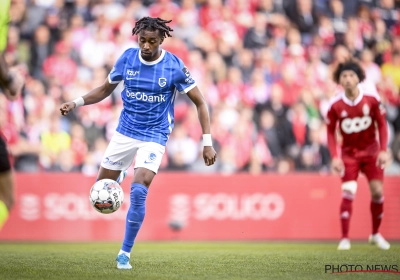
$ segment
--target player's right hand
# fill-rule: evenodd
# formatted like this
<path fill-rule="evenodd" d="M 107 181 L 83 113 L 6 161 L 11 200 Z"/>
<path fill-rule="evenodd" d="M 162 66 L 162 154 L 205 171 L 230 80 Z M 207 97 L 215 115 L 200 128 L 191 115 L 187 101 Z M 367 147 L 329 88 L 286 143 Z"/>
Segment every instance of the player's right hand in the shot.
<path fill-rule="evenodd" d="M 60 107 L 61 114 L 65 116 L 66 115 L 70 112 L 76 108 L 76 104 L 73 102 L 66 102 L 68 103 L 63 103 Z"/>
<path fill-rule="evenodd" d="M 344 170 L 344 166 L 343 162 L 340 158 L 336 157 L 337 158 L 332 159 L 331 166 L 332 171 L 337 174 L 341 175 Z"/>

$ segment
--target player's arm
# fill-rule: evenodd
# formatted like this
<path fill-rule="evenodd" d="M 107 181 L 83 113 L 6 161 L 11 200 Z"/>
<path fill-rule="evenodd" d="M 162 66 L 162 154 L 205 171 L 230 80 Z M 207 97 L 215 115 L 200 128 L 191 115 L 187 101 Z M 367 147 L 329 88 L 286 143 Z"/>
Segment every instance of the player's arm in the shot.
<path fill-rule="evenodd" d="M 217 155 L 215 151 L 212 146 L 212 141 L 210 131 L 210 121 L 208 108 L 204 97 L 196 85 L 194 88 L 187 92 L 188 97 L 190 98 L 197 108 L 199 120 L 202 128 L 203 136 L 203 142 L 204 148 L 203 153 L 203 157 L 206 165 L 213 165 L 216 160 Z"/>
<path fill-rule="evenodd" d="M 342 172 L 343 168 L 343 163 L 339 156 L 338 155 L 337 148 L 336 133 L 337 117 L 335 112 L 331 107 L 328 112 L 327 117 L 327 136 L 328 148 L 332 159 L 331 163 L 331 167 L 334 172 L 339 174 Z"/>
<path fill-rule="evenodd" d="M 108 79 L 106 79 L 104 83 L 100 86 L 90 91 L 90 92 L 83 96 L 78 98 L 73 101 L 65 103 L 61 105 L 60 110 L 62 115 L 66 115 L 70 112 L 77 107 L 85 105 L 88 105 L 97 103 L 101 101 L 107 97 L 114 91 L 118 84 L 119 83 L 110 83 Z"/>
<path fill-rule="evenodd" d="M 22 75 L 15 71 L 10 71 L 9 67 L 8 67 L 3 54 L 7 44 L 8 25 L 9 19 L 9 11 L 10 1 L 2 0 L 0 3 L 0 85 L 4 93 L 8 99 L 13 100 L 17 98 L 22 89 L 24 81 Z"/>
<path fill-rule="evenodd" d="M 376 164 L 382 168 L 384 168 L 385 165 L 387 161 L 387 154 L 388 132 L 386 118 L 386 113 L 385 108 L 384 108 L 382 103 L 379 102 L 375 107 L 374 105 L 374 112 L 376 124 L 377 124 L 380 143 L 380 152 L 377 158 L 377 160 Z"/>
<path fill-rule="evenodd" d="M 94 89 L 87 94 L 74 100 L 75 101 L 65 103 L 61 105 L 60 110 L 62 115 L 65 115 L 77 107 L 85 105 L 95 104 L 101 101 L 110 95 L 115 89 L 120 82 L 124 80 L 123 72 L 125 68 L 125 65 L 127 58 L 126 54 L 132 50 L 128 49 L 118 58 L 113 68 L 109 74 L 107 78 L 102 85 Z"/>

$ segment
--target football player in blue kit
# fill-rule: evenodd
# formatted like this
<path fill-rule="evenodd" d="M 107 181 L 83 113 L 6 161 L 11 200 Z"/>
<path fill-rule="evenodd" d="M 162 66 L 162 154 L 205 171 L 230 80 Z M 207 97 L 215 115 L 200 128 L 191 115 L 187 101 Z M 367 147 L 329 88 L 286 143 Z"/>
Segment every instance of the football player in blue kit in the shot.
<path fill-rule="evenodd" d="M 205 99 L 199 90 L 195 81 L 181 59 L 161 48 L 164 39 L 171 36 L 172 29 L 166 24 L 170 22 L 159 18 L 145 17 L 137 21 L 132 31 L 132 35 L 138 35 L 139 48 L 129 48 L 118 59 L 105 82 L 85 95 L 73 101 L 62 104 L 60 108 L 62 115 L 66 115 L 77 107 L 97 103 L 109 96 L 120 82 L 124 81 L 124 88 L 121 94 L 123 102 L 123 109 L 120 116 L 118 126 L 105 152 L 98 175 L 98 180 L 108 178 L 120 182 L 136 155 L 134 179 L 131 185 L 130 200 L 131 204 L 127 214 L 125 235 L 122 247 L 117 257 L 117 269 L 131 269 L 130 261 L 130 253 L 137 235 L 145 216 L 145 203 L 149 187 L 159 168 L 166 144 L 174 125 L 174 101 L 176 94 L 187 94 L 197 108 L 203 135 L 203 157 L 206 165 L 212 165 L 216 160 L 216 153 L 212 146 L 209 113 Z"/>

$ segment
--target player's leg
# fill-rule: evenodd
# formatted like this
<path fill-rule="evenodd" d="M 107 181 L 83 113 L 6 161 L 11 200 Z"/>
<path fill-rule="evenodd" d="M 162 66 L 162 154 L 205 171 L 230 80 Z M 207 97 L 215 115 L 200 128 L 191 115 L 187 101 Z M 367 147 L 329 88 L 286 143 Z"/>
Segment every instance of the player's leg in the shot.
<path fill-rule="evenodd" d="M 379 232 L 379 229 L 383 216 L 384 199 L 383 192 L 383 176 L 384 171 L 380 167 L 376 166 L 376 158 L 371 158 L 362 165 L 362 171 L 366 176 L 368 178 L 371 196 L 370 208 L 372 220 L 372 233 L 369 237 L 369 243 L 377 245 L 381 249 L 386 250 L 390 248 L 390 245 L 383 237 Z"/>
<path fill-rule="evenodd" d="M 106 179 L 111 179 L 116 181 L 121 184 L 123 180 L 126 177 L 127 173 L 126 171 L 132 163 L 134 157 L 137 150 L 135 146 L 137 144 L 137 140 L 131 138 L 116 132 L 113 136 L 104 154 L 100 168 L 98 173 L 97 180 Z"/>
<path fill-rule="evenodd" d="M 9 161 L 8 154 L 6 147 L 5 141 L 0 137 L 0 230 L 1 230 L 9 215 L 9 211 L 12 209 L 15 200 L 14 195 L 14 184 L 11 166 Z"/>
<path fill-rule="evenodd" d="M 100 167 L 96 181 L 104 179 L 111 179 L 117 181 L 121 172 L 120 170 L 113 170 L 105 168 L 102 166 L 100 166 Z"/>
<path fill-rule="evenodd" d="M 137 153 L 134 178 L 131 186 L 130 201 L 130 207 L 127 214 L 125 235 L 122 247 L 117 257 L 117 268 L 122 269 L 130 269 L 131 265 L 129 264 L 130 254 L 131 251 L 138 233 L 144 220 L 146 209 L 146 200 L 149 187 L 160 166 L 162 157 L 165 151 L 165 147 L 156 143 L 147 143 L 143 142 L 140 146 Z"/>
<path fill-rule="evenodd" d="M 127 175 L 127 170 L 121 170 L 123 171 L 117 170 L 113 170 L 107 169 L 101 166 L 100 167 L 96 181 L 107 178 L 108 179 L 116 180 L 120 185 Z"/>
<path fill-rule="evenodd" d="M 352 204 L 356 193 L 357 187 L 357 181 L 359 170 L 359 162 L 353 158 L 347 157 L 343 157 L 344 169 L 344 173 L 342 177 L 342 199 L 340 207 L 340 217 L 341 223 L 342 237 L 340 242 L 338 246 L 338 250 L 350 250 L 351 246 L 349 238 L 349 230 L 350 222 L 352 211 Z"/>
<path fill-rule="evenodd" d="M 0 175 L 0 231 L 8 218 L 10 210 L 11 210 L 14 204 L 15 199 L 14 196 L 14 183 L 13 179 L 12 172 L 10 169 L 9 171 L 1 172 Z"/>

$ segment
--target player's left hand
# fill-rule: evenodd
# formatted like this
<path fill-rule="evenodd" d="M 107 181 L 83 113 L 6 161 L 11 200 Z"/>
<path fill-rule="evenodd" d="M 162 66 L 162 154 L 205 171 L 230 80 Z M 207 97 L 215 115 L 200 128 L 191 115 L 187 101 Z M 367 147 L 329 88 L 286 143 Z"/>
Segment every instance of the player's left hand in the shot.
<path fill-rule="evenodd" d="M 213 148 L 212 146 L 205 146 L 203 150 L 203 155 L 204 161 L 207 166 L 213 165 L 215 163 L 217 156 L 216 152 Z"/>
<path fill-rule="evenodd" d="M 388 159 L 388 156 L 386 151 L 380 151 L 378 155 L 376 165 L 382 169 L 384 169 L 385 166 Z"/>

